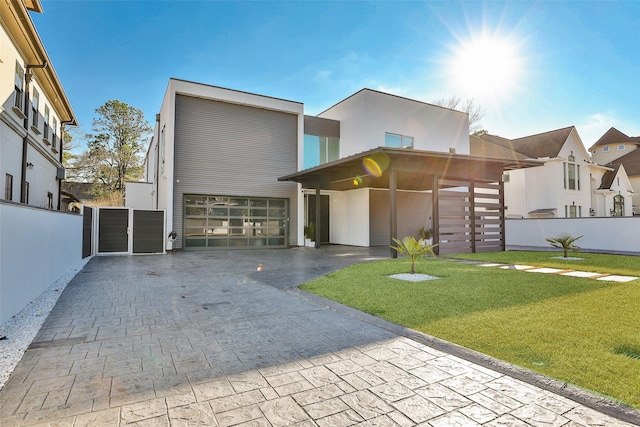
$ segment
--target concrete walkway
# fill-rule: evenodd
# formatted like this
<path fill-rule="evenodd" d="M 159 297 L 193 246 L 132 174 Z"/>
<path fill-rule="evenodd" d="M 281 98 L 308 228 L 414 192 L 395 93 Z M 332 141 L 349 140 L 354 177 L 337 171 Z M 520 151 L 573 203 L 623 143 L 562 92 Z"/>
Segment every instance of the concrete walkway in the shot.
<path fill-rule="evenodd" d="M 344 426 L 356 424 L 388 426 L 623 426 L 640 421 L 638 411 L 526 372 L 469 351 L 291 288 L 306 280 L 358 261 L 388 256 L 388 249 L 374 250 L 328 246 L 318 251 L 304 248 L 285 250 L 183 253 L 165 256 L 101 257 L 93 258 L 68 286 L 0 395 L 0 426 L 282 426 Z M 545 389 L 569 390 L 568 396 L 603 410 L 598 411 L 520 379 L 543 385 Z"/>

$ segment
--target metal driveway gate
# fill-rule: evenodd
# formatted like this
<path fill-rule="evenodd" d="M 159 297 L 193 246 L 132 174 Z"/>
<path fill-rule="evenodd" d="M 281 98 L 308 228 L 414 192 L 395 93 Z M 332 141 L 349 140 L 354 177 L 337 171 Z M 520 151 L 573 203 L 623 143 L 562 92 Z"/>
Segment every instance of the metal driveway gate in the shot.
<path fill-rule="evenodd" d="M 165 234 L 164 230 L 165 220 L 165 211 L 137 210 L 130 208 L 99 207 L 97 211 L 97 254 L 125 254 L 148 253 L 164 253 L 165 247 Z"/>

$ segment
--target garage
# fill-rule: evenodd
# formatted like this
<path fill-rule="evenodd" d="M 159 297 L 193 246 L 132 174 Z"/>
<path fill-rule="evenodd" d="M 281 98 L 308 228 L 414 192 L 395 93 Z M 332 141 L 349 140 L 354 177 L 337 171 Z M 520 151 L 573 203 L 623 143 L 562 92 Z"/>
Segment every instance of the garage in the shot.
<path fill-rule="evenodd" d="M 280 198 L 240 197 L 212 195 L 185 195 L 184 200 L 184 248 L 188 250 L 235 248 L 286 248 L 288 240 L 287 222 L 289 205 L 289 200 Z"/>

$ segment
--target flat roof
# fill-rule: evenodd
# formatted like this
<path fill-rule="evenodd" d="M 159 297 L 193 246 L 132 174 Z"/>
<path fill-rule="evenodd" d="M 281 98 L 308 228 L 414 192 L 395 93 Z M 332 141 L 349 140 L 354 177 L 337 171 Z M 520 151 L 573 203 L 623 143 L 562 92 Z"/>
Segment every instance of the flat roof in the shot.
<path fill-rule="evenodd" d="M 291 181 L 300 183 L 305 188 L 345 191 L 360 188 L 389 188 L 389 170 L 397 170 L 397 189 L 423 191 L 432 189 L 435 176 L 442 179 L 463 178 L 471 178 L 500 181 L 504 170 L 510 170 L 542 166 L 538 161 L 493 159 L 461 154 L 381 147 L 370 150 L 278 178 L 279 181 Z"/>

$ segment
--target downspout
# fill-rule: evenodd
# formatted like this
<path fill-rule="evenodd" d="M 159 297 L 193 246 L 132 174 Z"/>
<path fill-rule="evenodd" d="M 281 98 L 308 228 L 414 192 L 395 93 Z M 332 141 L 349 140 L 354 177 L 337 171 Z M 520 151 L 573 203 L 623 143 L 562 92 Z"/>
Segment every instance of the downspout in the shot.
<path fill-rule="evenodd" d="M 160 142 L 161 144 L 160 138 L 161 128 L 160 130 L 161 122 L 161 116 L 159 112 L 156 116 L 157 128 L 156 143 L 157 147 L 156 151 L 155 178 L 154 187 L 155 185 L 155 196 L 156 200 L 155 209 L 158 209 L 159 203 L 159 181 L 160 177 L 159 173 L 160 159 Z"/>
<path fill-rule="evenodd" d="M 37 68 L 43 69 L 47 67 L 47 63 L 46 61 L 39 65 L 27 65 L 25 75 L 24 111 L 23 112 L 25 116 L 23 125 L 26 132 L 23 139 L 22 152 L 21 178 L 20 201 L 22 203 L 26 203 L 26 170 L 28 145 L 29 125 L 29 86 L 32 76 L 31 70 Z"/>
<path fill-rule="evenodd" d="M 60 149 L 59 160 L 64 169 L 63 160 L 63 149 L 65 130 L 65 125 L 67 124 L 73 126 L 77 126 L 75 119 L 65 121 L 61 121 Z M 58 179 L 58 210 L 61 210 L 61 188 L 63 179 Z M 66 176 L 66 170 L 65 172 L 65 178 Z"/>

